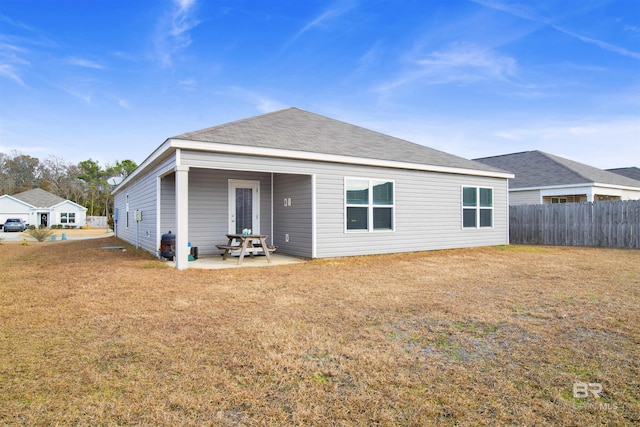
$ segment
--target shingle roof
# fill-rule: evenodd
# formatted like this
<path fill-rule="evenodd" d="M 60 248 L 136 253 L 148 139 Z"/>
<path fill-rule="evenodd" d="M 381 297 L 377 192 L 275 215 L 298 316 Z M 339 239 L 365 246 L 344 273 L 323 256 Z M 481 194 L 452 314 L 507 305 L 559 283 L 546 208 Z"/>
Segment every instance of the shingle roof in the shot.
<path fill-rule="evenodd" d="M 633 187 L 640 188 L 640 181 L 600 169 L 561 157 L 536 150 L 490 157 L 475 159 L 476 161 L 504 169 L 515 174 L 515 179 L 509 180 L 509 188 L 531 188 L 564 185 L 586 184 L 595 183 Z"/>
<path fill-rule="evenodd" d="M 65 201 L 65 199 L 53 194 L 39 188 L 35 188 L 27 191 L 15 194 L 12 197 L 19 200 L 29 204 L 35 207 L 40 208 L 51 207 Z"/>
<path fill-rule="evenodd" d="M 636 167 L 625 167 L 627 168 L 622 168 L 606 169 L 606 172 L 607 171 L 630 178 L 637 180 L 640 180 L 640 168 Z"/>
<path fill-rule="evenodd" d="M 296 108 L 286 109 L 197 131 L 185 133 L 171 138 L 195 141 L 248 146 L 344 156 L 411 163 L 494 172 L 505 172 L 500 169 L 397 138 Z"/>

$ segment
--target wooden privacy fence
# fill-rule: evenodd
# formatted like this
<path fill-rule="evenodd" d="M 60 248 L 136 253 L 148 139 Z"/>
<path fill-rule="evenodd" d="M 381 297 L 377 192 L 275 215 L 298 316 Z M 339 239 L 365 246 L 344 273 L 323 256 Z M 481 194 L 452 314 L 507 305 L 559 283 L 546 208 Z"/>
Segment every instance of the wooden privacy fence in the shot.
<path fill-rule="evenodd" d="M 538 205 L 510 205 L 510 242 L 516 244 L 531 244 L 614 247 L 621 248 L 640 248 L 640 200 L 586 203 L 565 203 Z"/>
<path fill-rule="evenodd" d="M 94 228 L 106 228 L 108 227 L 107 222 L 107 217 L 105 216 L 87 216 L 86 218 L 86 222 L 89 227 Z"/>

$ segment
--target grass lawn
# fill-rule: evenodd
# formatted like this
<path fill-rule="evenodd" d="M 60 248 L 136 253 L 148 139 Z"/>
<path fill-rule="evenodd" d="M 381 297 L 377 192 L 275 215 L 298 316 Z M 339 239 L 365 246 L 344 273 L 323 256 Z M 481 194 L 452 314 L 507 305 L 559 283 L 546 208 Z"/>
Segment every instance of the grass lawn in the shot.
<path fill-rule="evenodd" d="M 99 249 L 122 242 L 112 237 L 92 240 L 0 244 L 0 425 L 382 425 L 537 425 L 639 425 L 640 417 L 640 251 L 581 248 L 510 246 L 323 260 L 287 266 L 242 269 L 177 271 L 130 247 L 126 252 Z"/>

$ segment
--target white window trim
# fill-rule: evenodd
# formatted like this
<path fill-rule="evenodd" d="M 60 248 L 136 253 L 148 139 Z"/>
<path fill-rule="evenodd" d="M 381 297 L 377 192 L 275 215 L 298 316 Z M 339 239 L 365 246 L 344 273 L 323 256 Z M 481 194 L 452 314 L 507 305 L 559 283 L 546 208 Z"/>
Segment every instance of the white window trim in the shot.
<path fill-rule="evenodd" d="M 395 218 L 396 208 L 396 185 L 395 180 L 382 178 L 358 177 L 349 176 L 344 178 L 343 187 L 343 221 L 344 233 L 354 234 L 361 233 L 384 233 L 395 232 L 395 228 L 396 222 Z M 369 203 L 366 205 L 347 204 L 347 180 L 359 180 L 368 181 L 369 185 Z M 368 228 L 365 230 L 347 230 L 347 207 L 367 207 L 367 216 Z M 393 196 L 392 205 L 373 205 L 373 183 L 382 183 L 384 182 L 391 182 L 393 186 Z M 391 229 L 373 229 L 373 208 L 391 208 Z"/>
<path fill-rule="evenodd" d="M 70 225 L 74 225 L 78 223 L 76 221 L 77 217 L 76 212 L 61 212 L 60 215 L 60 224 Z M 71 217 L 73 217 L 73 221 L 71 221 Z M 64 219 L 66 221 L 63 221 L 63 217 Z"/>
<path fill-rule="evenodd" d="M 460 201 L 461 211 L 460 209 L 461 217 L 461 226 L 462 230 L 492 229 L 494 228 L 495 217 L 494 216 L 495 192 L 494 187 L 477 185 L 462 185 L 460 189 Z M 476 188 L 476 194 L 477 206 L 473 207 L 464 207 L 464 188 Z M 464 209 L 475 209 L 476 213 L 476 227 L 464 227 Z M 480 207 L 480 189 L 491 189 L 491 207 Z M 491 226 L 480 226 L 480 210 L 491 210 Z"/>

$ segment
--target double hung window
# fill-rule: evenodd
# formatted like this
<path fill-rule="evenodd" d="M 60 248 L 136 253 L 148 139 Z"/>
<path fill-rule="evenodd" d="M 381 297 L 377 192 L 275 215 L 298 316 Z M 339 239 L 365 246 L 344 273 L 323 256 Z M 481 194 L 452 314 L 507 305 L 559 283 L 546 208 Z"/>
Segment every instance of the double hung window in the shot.
<path fill-rule="evenodd" d="M 394 182 L 374 179 L 354 178 L 345 178 L 345 218 L 346 222 L 345 227 L 345 231 L 378 231 L 385 230 L 389 231 L 394 229 Z"/>
<path fill-rule="evenodd" d="M 61 213 L 60 216 L 60 220 L 61 224 L 75 224 L 75 213 Z"/>
<path fill-rule="evenodd" d="M 484 228 L 493 226 L 493 193 L 492 188 L 474 187 L 462 187 L 462 224 L 463 228 Z"/>

